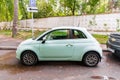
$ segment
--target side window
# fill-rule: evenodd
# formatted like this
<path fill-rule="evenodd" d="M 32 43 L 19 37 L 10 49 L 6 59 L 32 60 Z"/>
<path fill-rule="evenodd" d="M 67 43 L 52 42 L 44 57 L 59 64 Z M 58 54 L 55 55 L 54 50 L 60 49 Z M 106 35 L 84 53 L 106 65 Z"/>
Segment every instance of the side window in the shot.
<path fill-rule="evenodd" d="M 81 38 L 87 38 L 85 34 L 82 32 L 78 30 L 74 30 L 72 31 L 73 37 L 74 39 Z"/>
<path fill-rule="evenodd" d="M 54 30 L 56 31 L 52 31 L 52 32 L 48 34 L 47 39 L 50 40 L 58 40 L 61 39 L 59 40 L 64 39 L 68 39 L 69 38 L 69 34 L 68 31 L 70 30 Z"/>

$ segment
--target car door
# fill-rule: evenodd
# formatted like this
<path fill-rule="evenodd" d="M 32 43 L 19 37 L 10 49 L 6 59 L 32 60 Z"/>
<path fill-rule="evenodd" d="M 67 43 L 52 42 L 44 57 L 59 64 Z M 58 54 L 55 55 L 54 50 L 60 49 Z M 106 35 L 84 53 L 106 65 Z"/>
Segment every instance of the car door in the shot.
<path fill-rule="evenodd" d="M 89 42 L 86 36 L 82 31 L 78 30 L 72 30 L 72 38 L 74 41 L 74 47 L 75 45 L 74 49 L 75 47 L 74 52 L 74 57 L 78 57 L 74 59 L 80 58 L 78 59 L 81 60 L 82 58 L 82 56 L 81 56 L 83 53 L 86 47 L 89 46 Z"/>
<path fill-rule="evenodd" d="M 69 30 L 65 29 L 61 30 L 55 30 L 51 32 L 50 33 L 45 35 L 44 37 L 46 37 L 46 41 L 44 43 L 40 44 L 40 54 L 42 55 L 39 55 L 43 58 L 46 58 L 51 59 L 49 58 L 56 59 L 60 59 L 58 60 L 65 58 L 63 59 L 68 59 L 72 57 L 74 49 L 73 42 L 73 40 L 71 40 L 69 34 Z"/>

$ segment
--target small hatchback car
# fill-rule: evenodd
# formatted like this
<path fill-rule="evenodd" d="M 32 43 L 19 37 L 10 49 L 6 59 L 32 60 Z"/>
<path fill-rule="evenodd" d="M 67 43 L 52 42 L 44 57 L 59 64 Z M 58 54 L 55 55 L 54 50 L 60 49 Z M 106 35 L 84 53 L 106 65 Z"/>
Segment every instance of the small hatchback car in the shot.
<path fill-rule="evenodd" d="M 41 35 L 37 38 L 33 40 L 34 39 L 29 39 L 25 41 L 24 41 L 19 45 L 17 49 L 16 54 L 17 59 L 18 59 L 25 65 L 34 65 L 39 61 L 58 61 L 82 61 L 86 64 L 85 65 L 92 67 L 97 65 L 99 61 L 101 61 L 102 54 L 102 50 L 99 44 L 96 40 L 97 39 L 93 38 L 91 34 L 87 32 L 88 31 L 84 28 L 76 27 L 59 27 L 55 28 L 51 28 L 53 29 L 47 31 Z"/>

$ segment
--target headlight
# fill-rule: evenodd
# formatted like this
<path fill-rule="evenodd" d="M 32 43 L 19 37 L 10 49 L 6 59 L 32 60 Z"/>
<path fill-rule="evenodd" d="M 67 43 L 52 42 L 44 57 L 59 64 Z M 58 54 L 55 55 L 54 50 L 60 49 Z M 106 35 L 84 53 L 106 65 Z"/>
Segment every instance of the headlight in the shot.
<path fill-rule="evenodd" d="M 117 40 L 115 38 L 111 38 L 111 39 L 113 42 Z"/>

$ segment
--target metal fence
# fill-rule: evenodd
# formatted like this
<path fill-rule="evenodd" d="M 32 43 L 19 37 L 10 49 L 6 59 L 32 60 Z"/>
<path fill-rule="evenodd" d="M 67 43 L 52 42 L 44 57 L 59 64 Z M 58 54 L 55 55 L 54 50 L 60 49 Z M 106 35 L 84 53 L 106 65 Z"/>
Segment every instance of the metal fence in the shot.
<path fill-rule="evenodd" d="M 48 18 L 36 19 L 34 21 L 34 29 L 45 29 L 54 27 L 65 26 L 71 26 L 84 27 L 88 29 L 88 30 L 99 31 L 115 31 L 119 29 L 120 27 L 120 13 L 115 13 L 111 14 L 106 14 L 90 15 L 77 16 L 61 17 L 52 17 Z M 31 19 L 28 20 L 23 20 L 19 21 L 18 25 L 19 23 L 18 29 L 24 29 L 26 30 L 31 29 L 32 23 L 31 25 L 32 21 Z M 12 25 L 12 22 L 1 22 L 0 24 L 0 28 L 3 29 L 10 29 Z"/>

